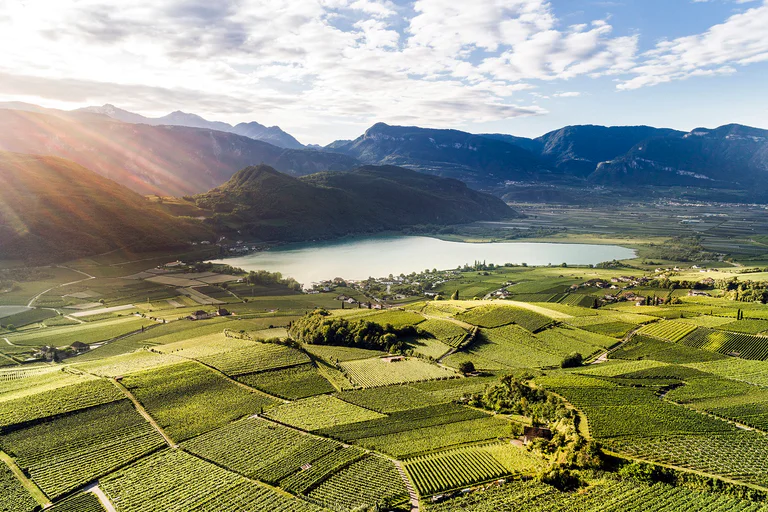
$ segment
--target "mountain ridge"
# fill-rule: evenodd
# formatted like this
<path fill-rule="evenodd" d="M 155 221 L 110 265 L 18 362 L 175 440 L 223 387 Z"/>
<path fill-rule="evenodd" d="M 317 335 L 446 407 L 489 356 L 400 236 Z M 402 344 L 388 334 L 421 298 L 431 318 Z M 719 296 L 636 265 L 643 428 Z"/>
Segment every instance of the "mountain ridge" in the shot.
<path fill-rule="evenodd" d="M 224 182 L 238 170 L 253 164 L 266 163 L 282 171 L 301 175 L 326 170 L 347 170 L 359 165 L 354 158 L 330 152 L 281 148 L 265 142 L 234 134 L 216 130 L 178 126 L 156 126 L 126 123 L 100 114 L 85 112 L 61 115 L 16 110 L 0 109 L 0 150 L 32 154 L 57 156 L 69 159 L 140 193 L 179 196 L 204 192 Z"/>
<path fill-rule="evenodd" d="M 196 114 L 177 110 L 158 118 L 152 118 L 121 109 L 109 103 L 102 106 L 85 107 L 75 110 L 101 114 L 125 122 L 135 124 L 146 124 L 154 126 L 166 125 L 210 129 L 237 134 L 265 142 L 288 149 L 301 149 L 305 147 L 294 137 L 277 126 L 268 127 L 257 122 L 240 123 L 234 126 L 228 123 L 217 121 L 210 121 Z"/>

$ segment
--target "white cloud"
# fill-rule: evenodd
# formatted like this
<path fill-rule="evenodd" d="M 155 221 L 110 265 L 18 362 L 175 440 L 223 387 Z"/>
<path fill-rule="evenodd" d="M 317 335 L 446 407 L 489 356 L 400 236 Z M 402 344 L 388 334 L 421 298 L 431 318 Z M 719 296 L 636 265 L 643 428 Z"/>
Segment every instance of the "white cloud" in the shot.
<path fill-rule="evenodd" d="M 736 72 L 736 66 L 741 66 L 768 61 L 768 39 L 765 31 L 768 26 L 768 0 L 761 5 L 732 16 L 722 23 L 711 27 L 703 33 L 659 42 L 655 48 L 643 54 L 639 64 L 630 70 L 634 77 L 623 81 L 618 85 L 618 89 L 629 90 L 692 77 L 731 74 Z"/>
<path fill-rule="evenodd" d="M 550 3 L 544 0 L 416 0 L 409 3 L 375 0 L 138 0 L 118 3 L 107 0 L 0 0 L 0 99 L 22 98 L 49 104 L 77 106 L 109 102 L 150 115 L 181 109 L 232 122 L 253 120 L 279 125 L 308 142 L 326 142 L 329 137 L 354 135 L 374 121 L 416 123 L 427 126 L 448 127 L 547 113 L 527 91 L 541 82 L 557 82 L 579 77 L 615 76 L 620 80 L 619 88 L 628 89 L 694 76 L 731 73 L 740 66 L 768 59 L 768 43 L 758 36 L 768 24 L 766 5 L 735 16 L 704 34 L 662 42 L 638 58 L 639 34 L 617 34 L 607 19 L 563 25 Z M 562 86 L 565 91 L 549 97 L 573 97 L 579 92 Z"/>
<path fill-rule="evenodd" d="M 569 91 L 571 92 L 566 92 L 556 93 L 552 95 L 555 97 L 562 97 L 566 98 L 573 97 L 577 97 L 581 96 L 581 92 L 573 91 Z"/>

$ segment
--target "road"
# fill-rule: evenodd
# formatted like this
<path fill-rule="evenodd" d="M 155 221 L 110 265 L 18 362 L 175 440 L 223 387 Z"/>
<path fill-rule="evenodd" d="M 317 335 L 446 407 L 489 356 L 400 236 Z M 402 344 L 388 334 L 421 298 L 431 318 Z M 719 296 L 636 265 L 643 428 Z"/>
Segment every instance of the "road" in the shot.
<path fill-rule="evenodd" d="M 83 492 L 90 492 L 94 494 L 99 500 L 104 508 L 108 512 L 117 512 L 116 509 L 110 500 L 103 491 L 98 485 L 98 482 L 94 482 L 85 488 Z"/>

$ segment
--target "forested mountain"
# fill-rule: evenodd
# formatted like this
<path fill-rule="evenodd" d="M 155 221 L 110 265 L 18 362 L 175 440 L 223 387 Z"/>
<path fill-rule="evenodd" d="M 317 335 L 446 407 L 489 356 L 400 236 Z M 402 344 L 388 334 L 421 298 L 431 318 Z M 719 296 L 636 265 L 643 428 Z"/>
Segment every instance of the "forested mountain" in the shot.
<path fill-rule="evenodd" d="M 758 191 L 768 189 L 768 131 L 740 125 L 732 124 L 713 129 L 698 128 L 680 137 L 663 137 L 650 139 L 635 146 L 624 155 L 612 161 L 602 163 L 590 177 L 591 181 L 607 185 L 635 183 L 645 185 L 668 186 L 690 186 L 710 188 L 723 188 Z"/>
<path fill-rule="evenodd" d="M 432 176 L 393 166 L 367 166 L 346 172 L 325 172 L 297 178 L 282 174 L 265 164 L 241 170 L 222 186 L 194 198 L 198 206 L 216 213 L 209 221 L 218 233 L 237 232 L 263 240 L 299 240 L 340 236 L 355 233 L 368 233 L 422 224 L 437 224 L 441 225 L 519 217 L 517 213 L 496 197 L 472 190 L 460 181 Z"/>
<path fill-rule="evenodd" d="M 52 155 L 70 159 L 141 194 L 180 195 L 200 193 L 222 184 L 237 171 L 250 165 L 265 163 L 281 171 L 302 175 L 327 170 L 348 170 L 359 164 L 355 159 L 341 154 L 311 150 L 286 149 L 246 137 L 217 130 L 179 126 L 152 126 L 144 124 L 130 124 L 98 114 L 82 112 L 64 115 L 51 115 L 27 111 L 0 109 L 0 150 L 41 155 Z"/>
<path fill-rule="evenodd" d="M 209 238 L 213 235 L 198 222 L 173 217 L 153 206 L 148 199 L 75 163 L 56 157 L 0 152 L 0 259 L 26 259 L 35 261 L 62 260 L 126 247 L 146 251 L 151 249 L 180 247 L 192 240 Z"/>
<path fill-rule="evenodd" d="M 378 122 L 356 139 L 348 142 L 338 141 L 329 145 L 327 149 L 350 155 L 365 163 L 384 165 L 397 165 L 435 175 L 459 179 L 476 188 L 482 188 L 510 180 L 535 180 L 539 172 L 545 169 L 541 159 L 526 149 L 503 141 L 456 130 L 444 130 L 415 127 L 392 126 Z"/>

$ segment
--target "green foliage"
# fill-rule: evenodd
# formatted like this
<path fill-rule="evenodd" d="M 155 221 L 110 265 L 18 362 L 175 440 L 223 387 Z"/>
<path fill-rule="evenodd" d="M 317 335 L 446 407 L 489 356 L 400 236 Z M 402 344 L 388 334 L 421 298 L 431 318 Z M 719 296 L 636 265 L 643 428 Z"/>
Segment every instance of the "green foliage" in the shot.
<path fill-rule="evenodd" d="M 52 512 L 105 512 L 105 511 L 98 497 L 92 493 L 82 493 L 59 503 L 48 509 Z"/>
<path fill-rule="evenodd" d="M 327 395 L 320 395 L 284 404 L 269 411 L 264 415 L 278 422 L 286 424 L 309 431 L 325 429 L 349 423 L 357 423 L 380 418 L 384 415 L 357 406 Z"/>
<path fill-rule="evenodd" d="M 415 357 L 399 357 L 395 358 L 375 358 L 350 361 L 339 363 L 339 367 L 354 385 L 368 388 L 428 380 L 454 378 L 459 377 L 456 373 L 448 369 Z"/>
<path fill-rule="evenodd" d="M 316 310 L 293 322 L 289 328 L 289 334 L 295 339 L 301 342 L 311 344 L 346 346 L 370 349 L 385 349 L 390 352 L 402 350 L 405 346 L 397 337 L 416 336 L 416 329 L 411 325 L 397 328 L 389 324 L 385 326 L 363 319 L 349 321 L 342 317 L 332 317 L 326 310 Z"/>
<path fill-rule="evenodd" d="M 5 463 L 0 460 L 0 498 L 0 509 L 4 512 L 31 512 L 37 509 L 38 505 L 36 501 L 22 485 Z"/>
<path fill-rule="evenodd" d="M 562 360 L 560 364 L 561 368 L 571 368 L 581 366 L 583 363 L 583 356 L 579 353 L 572 353 L 567 356 Z"/>

